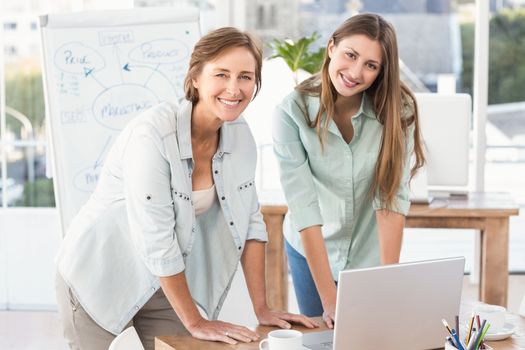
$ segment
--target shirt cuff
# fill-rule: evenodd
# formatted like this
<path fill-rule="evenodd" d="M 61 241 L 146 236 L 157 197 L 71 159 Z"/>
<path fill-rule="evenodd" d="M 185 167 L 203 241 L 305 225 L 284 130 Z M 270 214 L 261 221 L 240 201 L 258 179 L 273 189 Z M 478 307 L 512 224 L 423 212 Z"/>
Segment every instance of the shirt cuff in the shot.
<path fill-rule="evenodd" d="M 145 263 L 147 267 L 154 276 L 161 277 L 165 277 L 172 276 L 184 271 L 185 267 L 184 261 L 182 255 L 177 256 L 179 257 L 168 259 L 161 259 L 163 260 L 155 259 L 146 259 Z"/>
<path fill-rule="evenodd" d="M 246 237 L 246 240 L 256 240 L 262 242 L 267 242 L 268 240 L 268 236 L 266 231 L 255 230 L 251 229 L 253 230 L 249 230 Z"/>
<path fill-rule="evenodd" d="M 314 205 L 316 206 L 298 208 L 290 210 L 291 216 L 291 220 L 293 228 L 298 232 L 299 232 L 306 228 L 313 226 L 322 225 L 323 221 L 320 212 L 319 205 Z"/>

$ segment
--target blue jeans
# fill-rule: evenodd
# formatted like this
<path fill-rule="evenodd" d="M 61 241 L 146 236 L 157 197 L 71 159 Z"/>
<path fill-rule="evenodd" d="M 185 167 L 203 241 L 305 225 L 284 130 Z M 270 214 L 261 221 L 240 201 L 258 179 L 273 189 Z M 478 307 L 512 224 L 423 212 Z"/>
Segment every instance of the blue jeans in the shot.
<path fill-rule="evenodd" d="M 306 259 L 298 252 L 285 240 L 285 249 L 287 254 L 289 267 L 291 271 L 293 283 L 299 308 L 301 313 L 309 317 L 321 316 L 323 313 L 323 309 L 320 297 L 318 293 Z"/>

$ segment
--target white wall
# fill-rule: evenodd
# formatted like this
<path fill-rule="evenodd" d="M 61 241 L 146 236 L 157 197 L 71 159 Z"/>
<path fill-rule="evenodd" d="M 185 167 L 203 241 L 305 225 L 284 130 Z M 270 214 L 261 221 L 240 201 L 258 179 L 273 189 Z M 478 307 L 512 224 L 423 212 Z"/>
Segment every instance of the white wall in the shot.
<path fill-rule="evenodd" d="M 53 260 L 60 242 L 58 211 L 54 208 L 9 208 L 0 210 L 0 308 L 6 309 L 27 309 L 31 310 L 50 309 L 56 309 L 54 286 L 55 269 Z"/>

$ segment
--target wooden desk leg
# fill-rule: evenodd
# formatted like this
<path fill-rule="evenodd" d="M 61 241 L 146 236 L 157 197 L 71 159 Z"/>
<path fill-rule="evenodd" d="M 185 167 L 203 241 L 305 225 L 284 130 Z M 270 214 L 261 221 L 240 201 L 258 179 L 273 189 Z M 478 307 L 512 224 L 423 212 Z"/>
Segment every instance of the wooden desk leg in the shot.
<path fill-rule="evenodd" d="M 486 303 L 499 305 L 507 307 L 508 277 L 508 260 L 509 238 L 509 217 L 505 218 L 485 218 L 485 228 L 481 232 L 481 253 L 480 292 L 479 296 L 481 301 Z"/>
<path fill-rule="evenodd" d="M 284 215 L 280 214 L 264 214 L 263 216 L 268 232 L 268 242 L 266 246 L 266 260 L 265 264 L 266 270 L 266 294 L 269 307 L 278 310 L 288 311 L 288 285 L 287 260 L 284 248 L 283 223 L 284 219 Z"/>

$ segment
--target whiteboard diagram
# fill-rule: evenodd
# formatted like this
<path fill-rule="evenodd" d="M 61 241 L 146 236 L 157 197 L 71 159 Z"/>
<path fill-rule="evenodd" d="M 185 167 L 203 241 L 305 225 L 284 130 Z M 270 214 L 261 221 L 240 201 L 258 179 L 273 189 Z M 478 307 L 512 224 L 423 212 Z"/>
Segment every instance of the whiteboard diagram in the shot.
<path fill-rule="evenodd" d="M 104 160 L 115 138 L 130 120 L 141 112 L 163 101 L 177 102 L 184 97 L 183 83 L 192 49 L 199 36 L 198 11 L 190 15 L 171 12 L 171 20 L 167 20 L 166 9 L 140 9 L 121 11 L 90 12 L 83 14 L 47 16 L 42 21 L 42 37 L 46 93 L 46 114 L 51 132 L 53 153 L 55 193 L 61 214 L 63 230 L 67 228 L 69 222 L 95 189 Z M 115 23 L 115 15 L 122 18 L 122 24 Z M 162 18 L 161 24 L 155 21 L 156 14 Z M 144 18 L 148 18 L 149 23 L 144 23 Z M 109 24 L 104 25 L 104 17 Z"/>

